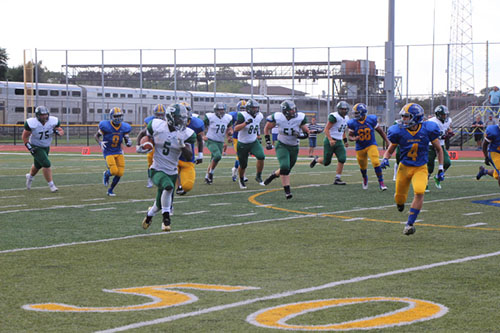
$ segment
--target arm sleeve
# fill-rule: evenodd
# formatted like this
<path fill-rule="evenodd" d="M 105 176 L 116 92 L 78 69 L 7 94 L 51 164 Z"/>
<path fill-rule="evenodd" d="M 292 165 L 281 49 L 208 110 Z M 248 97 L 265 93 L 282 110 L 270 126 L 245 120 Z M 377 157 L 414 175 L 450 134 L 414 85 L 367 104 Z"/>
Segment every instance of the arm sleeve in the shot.
<path fill-rule="evenodd" d="M 192 144 L 195 144 L 196 142 L 196 137 L 197 137 L 196 133 L 193 133 L 190 137 L 185 140 L 185 142 Z"/>
<path fill-rule="evenodd" d="M 240 113 L 238 113 L 237 118 L 237 124 L 240 124 L 245 122 L 245 120 L 244 116 Z"/>

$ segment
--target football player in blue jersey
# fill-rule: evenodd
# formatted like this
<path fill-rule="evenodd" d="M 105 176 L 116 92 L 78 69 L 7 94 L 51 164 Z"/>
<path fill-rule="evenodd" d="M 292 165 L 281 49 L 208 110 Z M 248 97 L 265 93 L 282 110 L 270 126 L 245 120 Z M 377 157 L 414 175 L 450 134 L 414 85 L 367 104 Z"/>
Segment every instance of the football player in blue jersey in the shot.
<path fill-rule="evenodd" d="M 195 151 L 194 147 L 194 143 L 191 143 L 191 151 L 193 152 L 192 157 L 188 160 L 182 155 L 180 156 L 178 164 L 178 173 L 176 194 L 180 195 L 184 195 L 188 192 L 191 191 L 194 185 L 196 176 L 195 165 L 203 162 L 203 151 L 204 147 L 203 138 L 203 134 L 205 129 L 204 122 L 193 114 L 191 106 L 185 102 L 179 103 L 184 106 L 188 112 L 187 127 L 193 130 L 196 135 L 196 139 L 198 150 L 198 156 L 193 155 Z"/>
<path fill-rule="evenodd" d="M 443 153 L 439 140 L 440 131 L 438 126 L 434 122 L 424 121 L 424 111 L 422 107 L 415 103 L 409 103 L 404 106 L 400 112 L 401 118 L 401 123 L 393 125 L 389 128 L 388 137 L 391 143 L 384 155 L 381 166 L 383 168 L 389 167 L 389 159 L 397 147 L 400 146 L 400 157 L 401 161 L 398 168 L 396 179 L 396 189 L 394 198 L 399 211 L 402 212 L 407 198 L 410 185 L 412 185 L 414 193 L 414 198 L 410 210 L 407 222 L 403 232 L 406 236 L 415 233 L 415 229 L 414 224 L 423 205 L 425 190 L 428 180 L 428 169 L 427 169 L 429 142 L 435 148 L 439 164 L 439 170 L 437 176 L 441 182 L 444 180 Z"/>
<path fill-rule="evenodd" d="M 149 116 L 144 119 L 144 128 L 146 128 L 149 123 L 150 122 L 154 119 L 158 119 L 165 120 L 166 115 L 165 111 L 166 109 L 164 105 L 160 104 L 157 104 L 153 109 L 153 115 Z M 151 177 L 150 166 L 151 166 L 153 162 L 154 148 L 148 154 L 147 152 L 148 170 L 148 180 L 147 187 L 150 188 L 154 185 L 153 184 Z M 139 144 L 139 142 L 136 143 Z"/>
<path fill-rule="evenodd" d="M 485 164 L 492 167 L 492 169 L 487 169 L 483 166 L 479 166 L 479 171 L 475 179 L 479 180 L 483 175 L 488 175 L 498 180 L 499 187 L 500 185 L 499 169 L 500 165 L 500 124 L 498 125 L 495 124 L 487 126 L 483 142 L 482 149 L 485 159 Z"/>
<path fill-rule="evenodd" d="M 104 120 L 99 123 L 99 129 L 95 135 L 95 139 L 102 149 L 106 163 L 107 169 L 103 174 L 103 184 L 107 187 L 109 186 L 107 193 L 108 196 L 115 196 L 114 189 L 120 180 L 124 173 L 125 165 L 125 161 L 122 148 L 121 147 L 123 140 L 128 148 L 132 146 L 132 142 L 129 136 L 132 127 L 127 123 L 123 122 L 124 114 L 120 108 L 115 107 L 110 110 L 110 120 Z M 109 180 L 112 175 L 114 177 L 110 186 L 109 185 Z"/>
<path fill-rule="evenodd" d="M 362 103 L 359 103 L 353 106 L 354 115 L 354 119 L 350 119 L 347 124 L 349 131 L 349 139 L 356 142 L 356 153 L 357 159 L 363 179 L 362 187 L 367 190 L 368 186 L 368 178 L 367 174 L 368 158 L 370 158 L 372 166 L 374 167 L 379 183 L 380 190 L 385 191 L 387 188 L 384 183 L 383 174 L 380 165 L 379 154 L 377 144 L 375 137 L 375 131 L 378 132 L 385 142 L 388 147 L 390 144 L 385 133 L 379 125 L 376 115 L 368 115 L 368 110 L 366 105 Z"/>

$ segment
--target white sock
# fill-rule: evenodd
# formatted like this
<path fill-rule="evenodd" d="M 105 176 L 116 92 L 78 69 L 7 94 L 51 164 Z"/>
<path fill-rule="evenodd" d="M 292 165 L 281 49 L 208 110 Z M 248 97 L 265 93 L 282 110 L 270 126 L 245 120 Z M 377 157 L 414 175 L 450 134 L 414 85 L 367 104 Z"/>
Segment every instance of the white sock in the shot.
<path fill-rule="evenodd" d="M 49 181 L 51 182 L 48 182 L 48 184 L 50 187 L 54 186 L 54 182 L 53 181 Z"/>
<path fill-rule="evenodd" d="M 173 190 L 172 189 L 168 191 L 167 190 L 163 190 L 161 197 L 162 213 L 167 212 L 169 212 L 170 214 L 171 208 L 170 210 L 172 203 L 172 194 Z"/>
<path fill-rule="evenodd" d="M 149 210 L 147 214 L 147 215 L 152 217 L 156 215 L 159 210 L 157 206 L 156 205 L 156 200 L 153 205 Z"/>
<path fill-rule="evenodd" d="M 336 178 L 339 179 L 341 178 L 341 175 L 340 174 L 336 174 Z"/>

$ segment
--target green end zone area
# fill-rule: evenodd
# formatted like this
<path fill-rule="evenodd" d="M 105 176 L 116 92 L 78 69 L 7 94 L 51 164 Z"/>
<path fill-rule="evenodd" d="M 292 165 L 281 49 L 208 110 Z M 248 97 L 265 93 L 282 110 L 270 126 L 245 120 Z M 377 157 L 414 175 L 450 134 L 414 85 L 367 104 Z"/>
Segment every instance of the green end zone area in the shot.
<path fill-rule="evenodd" d="M 441 331 L 496 331 L 498 326 L 500 243 L 499 207 L 474 202 L 500 200 L 499 184 L 490 177 L 474 179 L 481 161 L 467 160 L 454 161 L 439 191 L 431 181 L 415 234 L 409 237 L 402 234 L 409 204 L 403 213 L 398 212 L 393 201 L 394 187 L 392 168 L 384 172 L 388 190 L 380 193 L 373 170 L 369 168 L 369 190 L 362 190 L 360 173 L 354 159 L 347 159 L 343 177 L 347 186 L 334 186 L 335 166 L 309 168 L 310 159 L 300 158 L 291 175 L 293 199 L 286 200 L 278 178 L 266 188 L 255 183 L 255 159 L 249 159 L 248 190 L 241 190 L 231 179 L 232 157 L 223 157 L 216 171 L 213 186 L 203 182 L 208 159 L 196 167 L 197 177 L 194 189 L 185 196 L 175 196 L 171 233 L 160 233 L 161 216 L 157 216 L 148 230 L 142 230 L 141 222 L 157 191 L 146 187 L 146 157 L 141 155 L 127 155 L 125 175 L 115 190 L 116 197 L 107 197 L 102 181 L 104 162 L 101 155 L 51 154 L 55 182 L 60 191 L 51 193 L 42 175 L 37 175 L 29 192 L 25 188 L 25 176 L 31 163 L 30 155 L 2 153 L 0 170 L 0 332 L 93 332 L 98 331 L 169 332 L 276 332 L 275 323 L 279 320 L 270 309 L 277 308 L 291 314 L 286 325 L 313 331 L 318 327 L 357 321 L 369 317 L 375 317 L 366 327 L 392 332 Z M 442 315 L 416 311 L 414 321 L 403 322 L 413 316 L 403 310 L 417 300 L 437 307 Z M 276 159 L 267 158 L 263 178 L 278 166 Z M 406 313 L 394 323 L 385 315 L 398 311 Z M 72 311 L 62 311 L 61 304 L 79 308 Z M 229 291 L 223 286 L 248 287 Z M 45 305 L 35 310 L 30 305 Z M 48 302 L 59 306 L 46 307 Z"/>

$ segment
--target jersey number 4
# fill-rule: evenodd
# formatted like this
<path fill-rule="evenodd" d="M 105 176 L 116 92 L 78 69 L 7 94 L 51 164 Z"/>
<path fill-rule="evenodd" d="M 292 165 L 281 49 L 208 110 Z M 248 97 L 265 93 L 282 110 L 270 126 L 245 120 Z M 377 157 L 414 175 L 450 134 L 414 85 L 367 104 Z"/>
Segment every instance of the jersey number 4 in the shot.
<path fill-rule="evenodd" d="M 418 153 L 418 144 L 416 143 L 414 143 L 411 148 L 407 155 L 409 157 L 414 161 L 418 160 L 417 159 Z"/>

